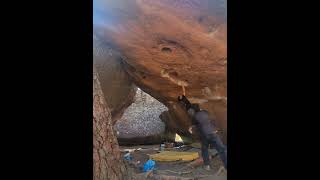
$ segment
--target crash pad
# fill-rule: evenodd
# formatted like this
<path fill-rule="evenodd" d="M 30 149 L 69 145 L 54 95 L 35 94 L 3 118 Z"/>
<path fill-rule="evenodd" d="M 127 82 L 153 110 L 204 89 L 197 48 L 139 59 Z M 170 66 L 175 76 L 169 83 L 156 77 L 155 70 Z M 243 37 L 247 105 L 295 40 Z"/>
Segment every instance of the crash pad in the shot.
<path fill-rule="evenodd" d="M 199 143 L 192 143 L 190 146 L 194 148 L 199 148 L 200 149 L 201 148 L 201 144 Z"/>
<path fill-rule="evenodd" d="M 198 152 L 187 152 L 169 151 L 162 151 L 162 152 L 155 154 L 150 155 L 150 159 L 157 161 L 176 161 L 180 160 L 185 161 L 191 161 L 195 159 L 199 158 L 199 156 Z"/>

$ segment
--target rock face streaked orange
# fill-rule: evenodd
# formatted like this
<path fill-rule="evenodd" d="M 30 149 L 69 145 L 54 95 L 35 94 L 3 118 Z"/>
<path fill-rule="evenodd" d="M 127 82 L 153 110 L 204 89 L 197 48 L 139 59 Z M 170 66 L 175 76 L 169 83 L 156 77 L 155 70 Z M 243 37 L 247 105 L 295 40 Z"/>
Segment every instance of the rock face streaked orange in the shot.
<path fill-rule="evenodd" d="M 227 122 L 227 41 L 226 0 L 123 0 L 94 0 L 94 31 L 107 42 L 108 45 L 121 54 L 122 58 L 123 66 L 136 85 L 166 105 L 171 111 L 176 112 L 177 106 L 176 102 L 177 96 L 182 94 L 182 85 L 186 86 L 186 96 L 194 102 L 200 103 L 200 107 L 209 111 L 212 116 L 216 119 L 217 126 L 221 129 L 226 142 Z M 187 132 L 186 128 L 190 123 L 188 119 L 181 115 L 179 122 L 182 131 Z"/>

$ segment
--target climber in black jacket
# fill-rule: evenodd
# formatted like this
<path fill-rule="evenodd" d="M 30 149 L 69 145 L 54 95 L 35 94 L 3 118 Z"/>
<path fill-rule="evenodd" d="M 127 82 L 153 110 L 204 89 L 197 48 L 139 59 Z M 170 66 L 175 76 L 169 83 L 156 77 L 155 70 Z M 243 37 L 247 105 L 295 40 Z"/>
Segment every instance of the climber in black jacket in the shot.
<path fill-rule="evenodd" d="M 193 126 L 189 128 L 189 132 L 192 133 L 192 127 L 196 126 L 199 131 L 201 143 L 201 147 L 202 155 L 204 162 L 204 166 L 206 170 L 210 170 L 209 159 L 209 153 L 208 151 L 209 145 L 212 145 L 218 152 L 220 158 L 224 164 L 225 169 L 227 169 L 227 149 L 225 145 L 224 145 L 219 137 L 216 133 L 215 127 L 212 122 L 209 118 L 208 112 L 204 110 L 200 110 L 199 105 L 197 104 L 191 104 L 188 100 L 184 95 L 178 97 L 178 101 L 182 104 L 183 104 L 186 109 L 188 113 L 191 117 Z"/>

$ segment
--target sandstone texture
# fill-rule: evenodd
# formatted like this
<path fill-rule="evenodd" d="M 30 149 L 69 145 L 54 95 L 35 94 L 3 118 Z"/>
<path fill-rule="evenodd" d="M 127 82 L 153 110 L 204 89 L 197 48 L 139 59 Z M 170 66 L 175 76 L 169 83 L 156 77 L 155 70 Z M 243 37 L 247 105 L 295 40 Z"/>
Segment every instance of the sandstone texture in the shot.
<path fill-rule="evenodd" d="M 121 58 L 121 66 L 128 75 L 133 83 L 144 91 L 151 95 L 168 107 L 170 114 L 173 114 L 176 128 L 180 130 L 182 134 L 188 134 L 187 129 L 190 124 L 190 120 L 186 118 L 184 113 L 176 102 L 177 96 L 183 93 L 182 86 L 185 87 L 186 96 L 193 102 L 199 103 L 201 108 L 208 110 L 220 130 L 225 142 L 226 142 L 227 126 L 227 18 L 226 0 L 112 0 L 96 0 L 94 3 L 94 32 L 114 51 L 118 53 Z M 130 92 L 130 82 L 127 87 L 127 92 Z"/>

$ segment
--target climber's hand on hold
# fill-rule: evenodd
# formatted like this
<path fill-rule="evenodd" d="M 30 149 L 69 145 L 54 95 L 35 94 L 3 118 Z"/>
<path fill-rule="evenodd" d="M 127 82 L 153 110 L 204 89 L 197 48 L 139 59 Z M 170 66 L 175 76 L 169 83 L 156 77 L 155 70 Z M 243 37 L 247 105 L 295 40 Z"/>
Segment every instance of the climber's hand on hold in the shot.
<path fill-rule="evenodd" d="M 178 101 L 182 101 L 184 99 L 184 95 L 180 95 L 179 97 L 178 95 Z"/>
<path fill-rule="evenodd" d="M 178 97 L 178 101 L 181 102 L 181 101 L 185 103 L 186 104 L 190 103 L 189 102 L 187 98 L 185 97 L 187 96 L 181 95 L 179 96 Z"/>
<path fill-rule="evenodd" d="M 183 105 L 186 110 L 188 110 L 191 106 L 191 104 L 186 97 L 187 96 L 181 95 L 179 96 L 178 97 L 178 102 Z"/>
<path fill-rule="evenodd" d="M 193 126 L 190 126 L 188 130 L 190 134 L 193 134 L 193 130 L 192 132 Z"/>

